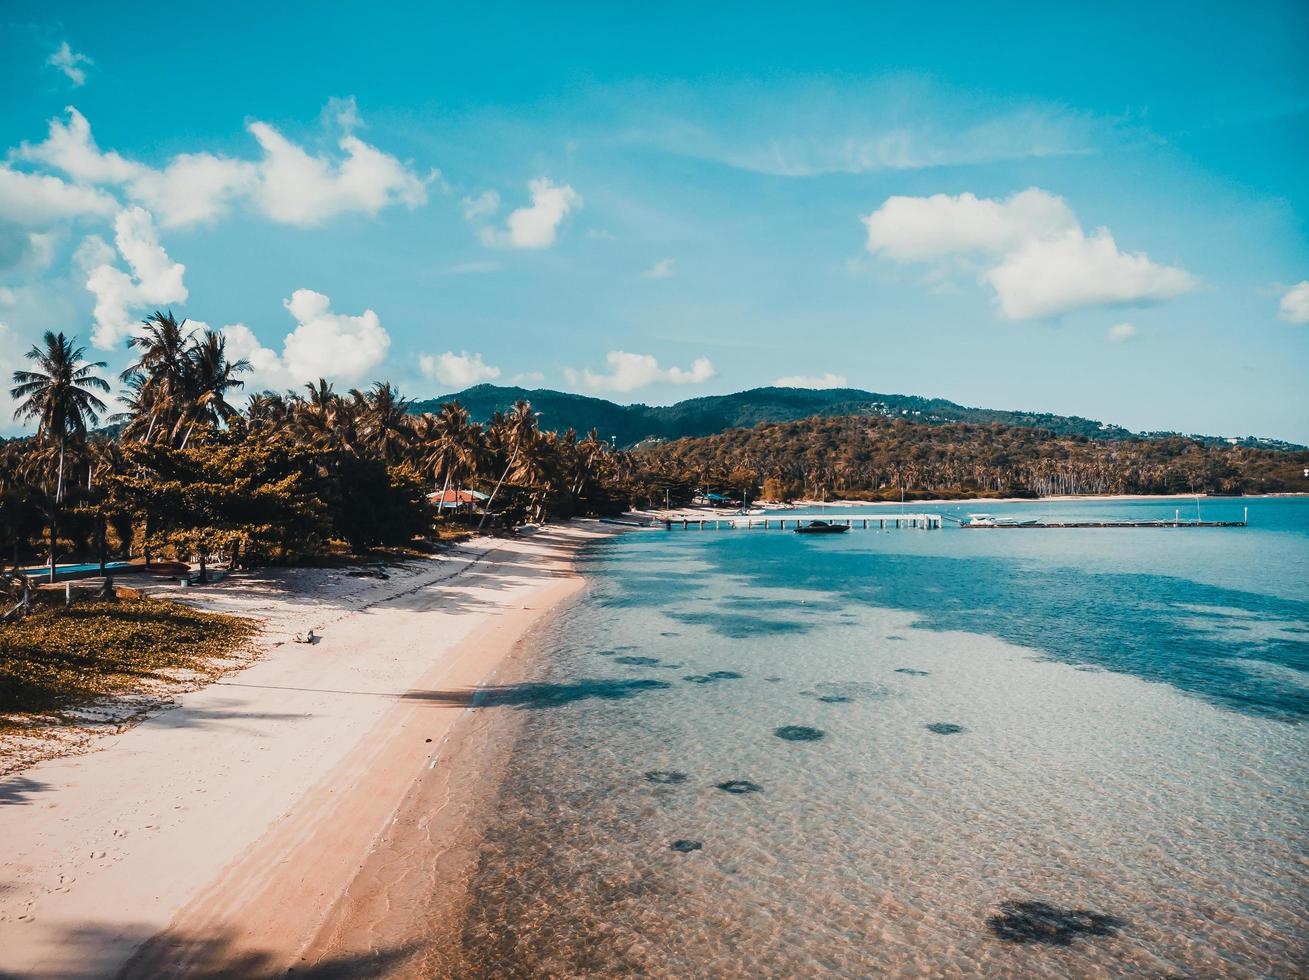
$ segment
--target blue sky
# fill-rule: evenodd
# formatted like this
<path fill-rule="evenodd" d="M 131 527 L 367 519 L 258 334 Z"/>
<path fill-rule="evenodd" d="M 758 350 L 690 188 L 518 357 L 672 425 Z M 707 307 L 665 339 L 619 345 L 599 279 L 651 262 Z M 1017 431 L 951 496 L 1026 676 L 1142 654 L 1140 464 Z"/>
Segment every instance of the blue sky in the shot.
<path fill-rule="evenodd" d="M 1302 4 L 939 5 L 928 18 L 919 5 L 630 5 L 230 4 L 216 17 L 192 5 L 11 3 L 0 13 L 0 368 L 10 372 L 43 329 L 74 332 L 120 369 L 132 323 L 158 305 L 221 329 L 257 366 L 252 383 L 285 388 L 325 373 L 344 387 L 388 377 L 419 398 L 485 379 L 654 403 L 784 381 L 947 397 L 966 404 L 1084 414 L 1137 428 L 1265 435 L 1309 443 L 1309 58 L 1309 8 Z"/>

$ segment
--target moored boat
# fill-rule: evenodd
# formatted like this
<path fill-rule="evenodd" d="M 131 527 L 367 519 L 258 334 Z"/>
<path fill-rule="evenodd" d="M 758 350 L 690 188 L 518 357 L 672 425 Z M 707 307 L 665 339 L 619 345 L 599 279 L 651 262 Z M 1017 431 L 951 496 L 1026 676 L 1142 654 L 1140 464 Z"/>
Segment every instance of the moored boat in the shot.
<path fill-rule="evenodd" d="M 816 520 L 805 525 L 799 526 L 794 529 L 794 533 L 809 534 L 834 534 L 847 532 L 849 529 L 849 525 L 839 525 L 820 520 Z"/>

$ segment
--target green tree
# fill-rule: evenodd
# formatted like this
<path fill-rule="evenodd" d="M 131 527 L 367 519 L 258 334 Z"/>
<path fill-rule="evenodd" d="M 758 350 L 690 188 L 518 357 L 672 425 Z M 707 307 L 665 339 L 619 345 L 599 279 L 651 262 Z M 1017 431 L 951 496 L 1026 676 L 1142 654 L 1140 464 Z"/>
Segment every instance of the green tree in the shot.
<path fill-rule="evenodd" d="M 34 345 L 25 356 L 34 363 L 34 369 L 13 371 L 11 397 L 20 402 L 14 414 L 15 420 L 37 421 L 37 441 L 55 447 L 57 458 L 55 489 L 49 504 L 49 581 L 54 583 L 56 576 L 59 511 L 64 495 L 64 470 L 69 448 L 78 448 L 85 442 L 88 422 L 95 424 L 106 407 L 94 392 L 109 392 L 109 384 L 93 372 L 105 368 L 104 362 L 86 362 L 84 349 L 60 333 L 46 331 L 40 345 Z"/>

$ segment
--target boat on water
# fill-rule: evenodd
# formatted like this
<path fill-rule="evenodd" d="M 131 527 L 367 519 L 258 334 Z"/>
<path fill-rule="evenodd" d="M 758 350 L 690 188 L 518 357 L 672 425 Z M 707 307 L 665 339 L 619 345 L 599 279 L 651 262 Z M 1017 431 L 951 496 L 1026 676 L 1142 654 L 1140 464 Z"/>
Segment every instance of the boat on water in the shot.
<path fill-rule="evenodd" d="M 753 507 L 751 508 L 743 508 L 735 512 L 737 516 L 756 516 L 763 515 L 765 512 L 764 508 L 760 507 Z"/>
<path fill-rule="evenodd" d="M 967 515 L 967 519 L 960 522 L 960 527 L 1011 527 L 1034 526 L 1040 523 L 1037 519 L 1025 519 L 998 517 L 990 514 L 980 513 Z"/>
<path fill-rule="evenodd" d="M 834 524 L 820 520 L 816 520 L 806 524 L 795 528 L 793 533 L 808 534 L 834 534 L 849 532 L 849 526 Z"/>

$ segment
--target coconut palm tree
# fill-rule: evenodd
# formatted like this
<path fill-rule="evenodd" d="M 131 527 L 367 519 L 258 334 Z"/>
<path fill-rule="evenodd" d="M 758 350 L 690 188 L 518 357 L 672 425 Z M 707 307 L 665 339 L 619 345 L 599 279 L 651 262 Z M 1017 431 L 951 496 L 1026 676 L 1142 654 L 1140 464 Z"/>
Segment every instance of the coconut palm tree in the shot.
<path fill-rule="evenodd" d="M 179 429 L 186 409 L 188 387 L 192 370 L 192 341 L 184 320 L 179 322 L 170 311 L 166 313 L 157 311 L 143 321 L 141 332 L 129 339 L 127 347 L 139 351 L 137 360 L 122 372 L 121 379 L 132 392 L 129 401 L 136 425 L 129 421 L 130 435 L 148 443 L 162 434 L 171 441 Z"/>
<path fill-rule="evenodd" d="M 432 474 L 433 482 L 442 479 L 441 501 L 452 484 L 459 490 L 466 483 L 476 478 L 485 464 L 486 450 L 484 433 L 480 425 L 472 423 L 468 411 L 456 401 L 442 404 L 439 414 L 431 417 L 431 432 L 420 465 L 423 470 Z"/>
<path fill-rule="evenodd" d="M 13 371 L 11 395 L 19 404 L 14 414 L 15 420 L 37 421 L 37 440 L 57 450 L 57 468 L 56 487 L 49 510 L 49 581 L 55 582 L 59 506 L 63 501 L 65 459 L 69 449 L 81 446 L 85 441 L 88 421 L 95 424 L 106 407 L 94 392 L 109 392 L 109 384 L 93 372 L 105 368 L 105 362 L 86 362 L 84 347 L 77 346 L 74 340 L 47 330 L 40 345 L 34 345 L 25 356 L 35 364 L 35 370 Z"/>
<path fill-rule="evenodd" d="M 534 412 L 529 401 L 519 400 L 509 413 L 494 413 L 489 430 L 493 440 L 507 459 L 507 463 L 488 500 L 478 528 L 479 533 L 489 515 L 495 498 L 505 480 L 518 465 L 519 457 L 525 447 L 535 441 L 539 434 L 538 421 L 540 413 Z"/>
<path fill-rule="evenodd" d="M 413 439 L 413 418 L 408 411 L 410 403 L 388 382 L 376 382 L 366 394 L 355 389 L 350 392 L 351 407 L 357 411 L 365 448 L 389 465 L 398 462 Z"/>
<path fill-rule="evenodd" d="M 189 346 L 187 371 L 184 381 L 184 393 L 187 403 L 182 416 L 188 423 L 180 448 L 185 448 L 196 423 L 217 424 L 229 420 L 239 413 L 226 400 L 225 395 L 234 388 L 244 388 L 244 383 L 235 376 L 250 370 L 251 366 L 246 359 L 231 361 L 226 357 L 226 339 L 217 331 L 205 330 L 202 336 Z"/>

